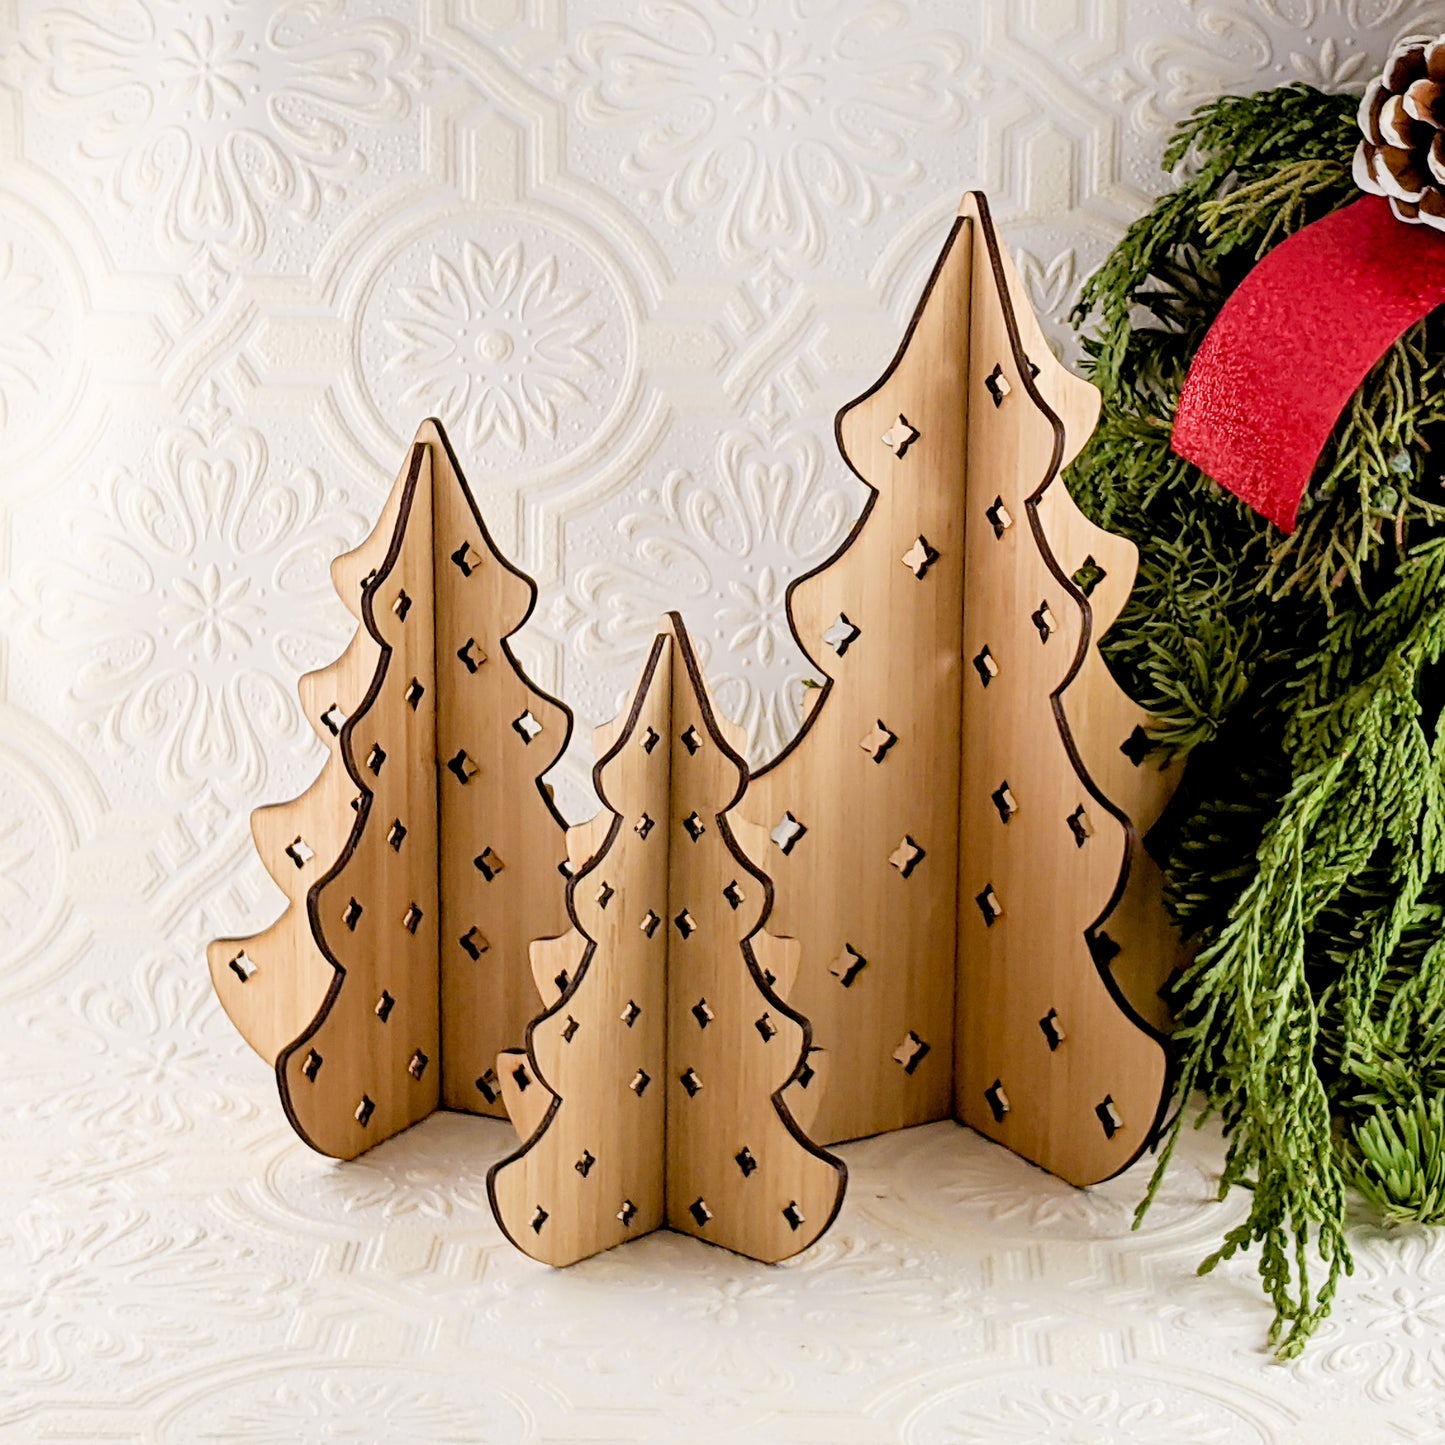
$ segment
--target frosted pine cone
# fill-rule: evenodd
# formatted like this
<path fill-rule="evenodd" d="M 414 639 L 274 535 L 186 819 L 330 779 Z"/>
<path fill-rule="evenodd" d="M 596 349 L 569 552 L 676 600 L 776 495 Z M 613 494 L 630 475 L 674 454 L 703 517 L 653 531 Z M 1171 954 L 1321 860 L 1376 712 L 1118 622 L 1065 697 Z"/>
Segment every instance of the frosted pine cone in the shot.
<path fill-rule="evenodd" d="M 1356 184 L 1367 193 L 1388 197 L 1394 214 L 1402 220 L 1445 230 L 1445 37 L 1408 37 L 1393 52 L 1381 77 L 1370 82 L 1359 108 L 1359 123 L 1364 135 L 1355 155 L 1353 171 Z"/>

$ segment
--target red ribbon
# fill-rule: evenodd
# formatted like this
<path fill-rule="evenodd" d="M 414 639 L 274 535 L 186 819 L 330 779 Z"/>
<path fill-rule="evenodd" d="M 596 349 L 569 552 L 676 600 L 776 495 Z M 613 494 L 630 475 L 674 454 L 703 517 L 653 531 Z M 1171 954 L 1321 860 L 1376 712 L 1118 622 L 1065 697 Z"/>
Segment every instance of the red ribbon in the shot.
<path fill-rule="evenodd" d="M 1224 305 L 1196 355 L 1179 399 L 1171 442 L 1173 450 L 1287 532 L 1293 531 L 1300 502 L 1338 417 L 1372 368 L 1404 332 L 1445 301 L 1445 233 L 1395 220 L 1385 199 L 1368 196 L 1298 231 L 1263 258 Z"/>

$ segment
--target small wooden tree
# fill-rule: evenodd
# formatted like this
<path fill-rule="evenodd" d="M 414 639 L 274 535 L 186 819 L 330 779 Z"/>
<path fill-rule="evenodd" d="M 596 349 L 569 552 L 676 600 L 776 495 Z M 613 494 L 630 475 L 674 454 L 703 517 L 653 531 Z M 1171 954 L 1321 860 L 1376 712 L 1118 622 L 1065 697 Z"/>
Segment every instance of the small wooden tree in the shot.
<path fill-rule="evenodd" d="M 338 593 L 364 624 L 337 664 L 301 680 L 301 700 L 331 752 L 316 783 L 294 802 L 257 811 L 252 828 L 262 859 L 288 896 L 289 908 L 271 928 L 247 940 L 219 940 L 208 950 L 212 977 L 221 1001 L 248 1041 L 276 1066 L 284 1106 L 299 1133 L 322 1152 L 349 1158 L 443 1105 L 475 1112 L 504 1113 L 492 1063 L 498 1050 L 519 1038 L 537 1003 L 526 954 L 529 939 L 565 924 L 563 825 L 539 779 L 567 743 L 571 715 L 527 681 L 505 642 L 530 612 L 536 589 L 496 551 L 438 423 L 425 423 L 374 533 L 332 567 Z"/>
<path fill-rule="evenodd" d="M 1176 779 L 1145 762 L 1144 715 L 1117 689 L 1097 652 L 1097 638 L 1128 597 L 1136 565 L 1133 546 L 1090 525 L 1056 479 L 1094 427 L 1098 395 L 1053 359 L 979 196 L 967 197 L 894 362 L 875 386 L 838 415 L 840 449 L 871 492 L 862 517 L 838 554 L 789 592 L 790 619 L 799 643 L 830 675 L 792 746 L 754 778 L 740 811 L 771 834 L 766 866 L 776 886 L 775 926 L 801 943 L 801 965 L 789 1001 L 813 1021 L 817 1048 L 790 1099 L 796 1116 L 823 1142 L 854 1138 L 955 1114 L 1042 1166 L 1082 1184 L 1122 1169 L 1150 1139 L 1166 1085 L 1158 991 L 1177 955 L 1140 836 L 1157 817 Z"/>
<path fill-rule="evenodd" d="M 562 990 L 557 1002 L 528 1029 L 527 1050 L 502 1055 L 497 1069 L 524 1146 L 489 1173 L 489 1192 L 500 1227 L 519 1248 L 548 1264 L 567 1264 L 665 1225 L 765 1261 L 783 1259 L 808 1246 L 829 1226 L 841 1202 L 846 1169 L 804 1138 L 780 1096 L 802 1065 L 809 1028 L 772 991 L 795 963 L 796 949 L 761 930 L 769 909 L 769 884 L 738 845 L 728 815 L 745 787 L 746 768 L 716 717 L 681 618 L 674 614 L 655 641 L 629 714 L 598 734 L 597 786 L 607 806 L 605 841 L 568 887 L 574 932 L 533 948 L 539 982 Z M 598 830 L 588 826 L 580 852 L 590 853 Z"/>

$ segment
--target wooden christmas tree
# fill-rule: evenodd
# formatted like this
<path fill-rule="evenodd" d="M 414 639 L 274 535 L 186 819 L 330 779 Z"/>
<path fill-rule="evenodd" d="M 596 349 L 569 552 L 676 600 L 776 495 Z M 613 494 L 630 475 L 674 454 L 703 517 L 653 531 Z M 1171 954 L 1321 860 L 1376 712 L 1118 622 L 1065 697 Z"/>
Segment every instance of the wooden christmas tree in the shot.
<path fill-rule="evenodd" d="M 504 1054 L 497 1066 L 514 1122 L 526 1143 L 488 1175 L 493 1209 L 505 1233 L 524 1252 L 554 1265 L 569 1263 L 666 1225 L 768 1262 L 788 1257 L 815 1241 L 836 1215 L 844 1187 L 845 1167 L 807 1141 L 781 1100 L 781 1090 L 802 1068 L 809 1028 L 775 995 L 796 962 L 796 948 L 761 931 L 771 902 L 769 883 L 741 849 L 728 817 L 745 787 L 746 768 L 716 716 L 681 618 L 673 614 L 654 644 L 629 713 L 598 733 L 597 786 L 607 806 L 602 845 L 568 885 L 573 932 L 533 949 L 540 984 L 563 991 L 527 1032 L 527 1051 Z M 591 853 L 599 829 L 588 826 L 578 851 Z"/>
<path fill-rule="evenodd" d="M 540 778 L 567 744 L 571 714 L 528 682 L 505 642 L 530 614 L 536 589 L 493 545 L 438 422 L 422 426 L 372 537 L 333 565 L 333 581 L 363 626 L 336 664 L 301 679 L 302 706 L 331 752 L 317 781 L 298 800 L 255 813 L 252 834 L 268 870 L 287 895 L 288 908 L 274 925 L 252 939 L 216 941 L 207 952 L 216 993 L 244 1036 L 277 1070 L 283 1102 L 299 1134 L 324 1153 L 350 1158 L 441 1106 L 496 1115 L 505 1113 L 492 1064 L 499 1050 L 518 1040 L 538 1004 L 526 952 L 529 940 L 565 926 L 564 830 Z"/>
<path fill-rule="evenodd" d="M 955 1115 L 1074 1183 L 1095 1181 L 1123 1169 L 1149 1141 L 1163 1102 L 1166 1074 L 1158 993 L 1177 953 L 1140 838 L 1160 813 L 1175 779 L 1148 762 L 1144 715 L 1113 685 L 1096 645 L 1133 585 L 1135 548 L 1087 523 L 1056 479 L 1095 425 L 1097 394 L 1055 362 L 978 195 L 968 196 L 893 363 L 879 382 L 838 416 L 840 449 L 871 493 L 862 518 L 838 554 L 789 593 L 790 620 L 800 644 L 830 675 L 794 744 L 752 782 L 741 812 L 770 833 L 776 928 L 798 939 L 803 953 L 789 1001 L 812 1020 L 816 1046 L 790 1100 L 798 1120 L 823 1142 L 856 1137 Z"/>

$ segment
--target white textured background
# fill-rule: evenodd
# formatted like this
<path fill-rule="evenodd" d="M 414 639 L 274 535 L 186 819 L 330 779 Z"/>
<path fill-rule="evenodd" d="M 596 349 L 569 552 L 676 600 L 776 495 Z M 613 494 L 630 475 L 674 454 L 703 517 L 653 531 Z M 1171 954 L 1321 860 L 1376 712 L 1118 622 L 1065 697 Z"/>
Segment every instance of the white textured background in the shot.
<path fill-rule="evenodd" d="M 1169 124 L 1217 92 L 1287 81 L 1358 85 L 1402 29 L 1445 28 L 1445 8 L 1388 0 L 831 0 L 294 0 L 286 5 L 114 0 L 59 6 L 0 0 L 0 1435 L 5 1441 L 469 1441 L 1350 1442 L 1445 1439 L 1445 1237 L 1362 1233 L 1360 1271 L 1308 1359 L 1284 1370 L 1259 1353 L 1266 1313 L 1244 1268 L 1196 1282 L 1191 1266 L 1243 1207 L 1208 1205 L 1218 1141 L 1194 1139 L 1146 1232 L 1126 1232 L 1142 1176 L 1079 1194 L 948 1124 L 848 1148 L 850 1199 L 831 1236 L 793 1266 L 771 1270 L 664 1235 L 557 1276 L 504 1247 L 485 1208 L 484 1171 L 506 1146 L 505 1126 L 441 1115 L 348 1168 L 329 1165 L 288 1135 L 267 1069 L 241 1049 L 210 1000 L 201 951 L 207 937 L 268 922 L 278 899 L 249 850 L 247 810 L 300 790 L 321 758 L 293 700 L 296 675 L 337 655 L 347 631 L 325 564 L 364 533 L 423 414 L 441 414 L 498 538 L 542 588 L 520 655 L 588 724 L 609 716 L 663 607 L 680 606 L 708 653 L 716 689 L 763 761 L 787 738 L 804 669 L 781 610 L 786 581 L 831 551 L 861 501 L 832 448 L 831 416 L 886 363 L 963 188 L 984 187 L 1055 337 L 1080 282 L 1160 183 L 1156 161 Z M 559 780 L 572 813 L 585 810 L 585 740 Z"/>

